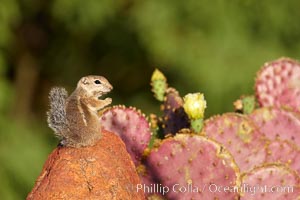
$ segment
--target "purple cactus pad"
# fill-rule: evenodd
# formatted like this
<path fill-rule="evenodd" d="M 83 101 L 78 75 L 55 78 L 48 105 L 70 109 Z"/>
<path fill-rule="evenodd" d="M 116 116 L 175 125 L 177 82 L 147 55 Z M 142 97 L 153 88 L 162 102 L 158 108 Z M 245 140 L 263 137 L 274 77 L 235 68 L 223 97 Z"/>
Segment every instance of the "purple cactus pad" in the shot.
<path fill-rule="evenodd" d="M 216 187 L 230 187 L 239 186 L 240 182 L 240 177 L 239 170 L 230 153 L 223 147 L 214 141 L 202 136 L 190 134 L 177 134 L 176 136 L 165 139 L 159 147 L 153 149 L 147 159 L 147 167 L 150 169 L 152 174 L 160 184 L 162 188 L 169 188 L 168 192 L 162 194 L 169 199 L 177 200 L 188 199 L 200 200 L 217 199 L 237 199 L 239 194 L 234 192 L 226 191 L 218 192 L 214 191 Z"/>
<path fill-rule="evenodd" d="M 295 200 L 300 199 L 300 192 L 299 188 L 300 184 L 300 179 L 298 175 L 293 171 L 283 165 L 275 164 L 268 164 L 255 168 L 242 176 L 242 182 L 241 189 L 243 190 L 241 194 L 241 200 L 274 200 L 272 199 L 281 200 Z"/>
<path fill-rule="evenodd" d="M 149 124 L 145 116 L 139 111 L 132 107 L 128 108 L 124 106 L 116 106 L 105 110 L 101 117 L 101 124 L 104 129 L 111 132 L 115 133 L 121 137 L 124 142 L 126 146 L 127 150 L 131 156 L 136 166 L 139 165 L 144 151 L 148 145 L 151 137 L 151 133 Z"/>
<path fill-rule="evenodd" d="M 257 74 L 256 80 L 255 84 L 256 94 L 259 104 L 263 107 L 273 106 L 276 107 L 286 107 L 296 111 L 300 111 L 300 63 L 294 60 L 287 58 L 282 58 L 265 64 L 262 68 Z"/>
<path fill-rule="evenodd" d="M 263 134 L 262 134 L 248 117 L 240 114 L 234 113 L 227 113 L 220 116 L 214 116 L 205 121 L 204 130 L 208 137 L 213 139 L 219 142 L 225 146 L 233 156 L 235 160 L 242 172 L 249 170 L 255 166 L 260 164 L 264 162 L 266 158 L 266 141 Z"/>

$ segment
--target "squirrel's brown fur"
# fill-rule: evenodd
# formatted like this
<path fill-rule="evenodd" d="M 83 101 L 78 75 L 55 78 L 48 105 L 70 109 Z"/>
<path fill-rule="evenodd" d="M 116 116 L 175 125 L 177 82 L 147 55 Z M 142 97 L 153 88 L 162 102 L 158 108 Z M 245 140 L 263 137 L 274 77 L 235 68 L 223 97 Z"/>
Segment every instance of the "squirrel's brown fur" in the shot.
<path fill-rule="evenodd" d="M 111 91 L 113 87 L 111 85 L 103 76 L 87 76 L 80 79 L 74 92 L 68 97 L 67 91 L 63 88 L 52 88 L 49 95 L 50 103 L 50 109 L 47 113 L 49 127 L 53 129 L 55 133 L 62 141 L 61 143 L 66 146 L 76 147 L 89 146 L 95 144 L 96 141 L 100 139 L 101 135 L 101 129 L 99 117 L 97 112 L 112 102 L 111 98 L 107 98 L 103 100 L 98 98 Z"/>

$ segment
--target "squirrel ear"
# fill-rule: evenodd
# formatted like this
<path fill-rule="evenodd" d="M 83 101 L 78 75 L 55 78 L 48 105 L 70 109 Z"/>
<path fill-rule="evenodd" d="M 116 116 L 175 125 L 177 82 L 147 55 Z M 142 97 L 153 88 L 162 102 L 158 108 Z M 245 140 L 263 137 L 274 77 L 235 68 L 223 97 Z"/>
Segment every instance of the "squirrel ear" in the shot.
<path fill-rule="evenodd" d="M 82 78 L 81 78 L 80 82 L 85 85 L 89 84 L 88 78 L 84 77 Z"/>

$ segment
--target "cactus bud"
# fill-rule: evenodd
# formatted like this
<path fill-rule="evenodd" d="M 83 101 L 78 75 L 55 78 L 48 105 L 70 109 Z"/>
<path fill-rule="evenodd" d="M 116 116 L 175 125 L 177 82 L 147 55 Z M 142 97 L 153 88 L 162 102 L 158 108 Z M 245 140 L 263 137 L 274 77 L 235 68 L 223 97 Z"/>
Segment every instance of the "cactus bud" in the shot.
<path fill-rule="evenodd" d="M 183 98 L 184 100 L 184 104 L 183 106 L 185 111 L 191 120 L 201 119 L 204 117 L 204 113 L 206 106 L 206 100 L 204 99 L 204 95 L 201 93 L 189 93 Z"/>
<path fill-rule="evenodd" d="M 162 101 L 164 100 L 164 95 L 165 97 L 166 90 L 168 86 L 167 85 L 167 80 L 163 73 L 157 69 L 156 68 L 152 75 L 151 80 L 152 92 L 153 90 L 154 95 L 157 100 Z"/>

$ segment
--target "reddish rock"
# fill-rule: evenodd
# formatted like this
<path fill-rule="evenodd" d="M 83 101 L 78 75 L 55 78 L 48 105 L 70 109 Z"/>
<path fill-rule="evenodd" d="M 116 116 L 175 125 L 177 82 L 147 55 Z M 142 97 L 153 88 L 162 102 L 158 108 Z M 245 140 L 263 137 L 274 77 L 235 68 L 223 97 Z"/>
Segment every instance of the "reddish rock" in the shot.
<path fill-rule="evenodd" d="M 124 144 L 120 138 L 114 134 L 109 132 L 103 131 L 103 136 L 95 146 L 80 148 L 58 147 L 50 154 L 46 162 L 40 175 L 37 180 L 33 189 L 28 195 L 27 200 L 38 199 L 46 200 L 47 199 L 80 199 L 123 200 L 141 200 L 145 199 L 143 192 L 136 192 L 136 185 L 141 184 L 130 156 L 127 152 Z"/>

